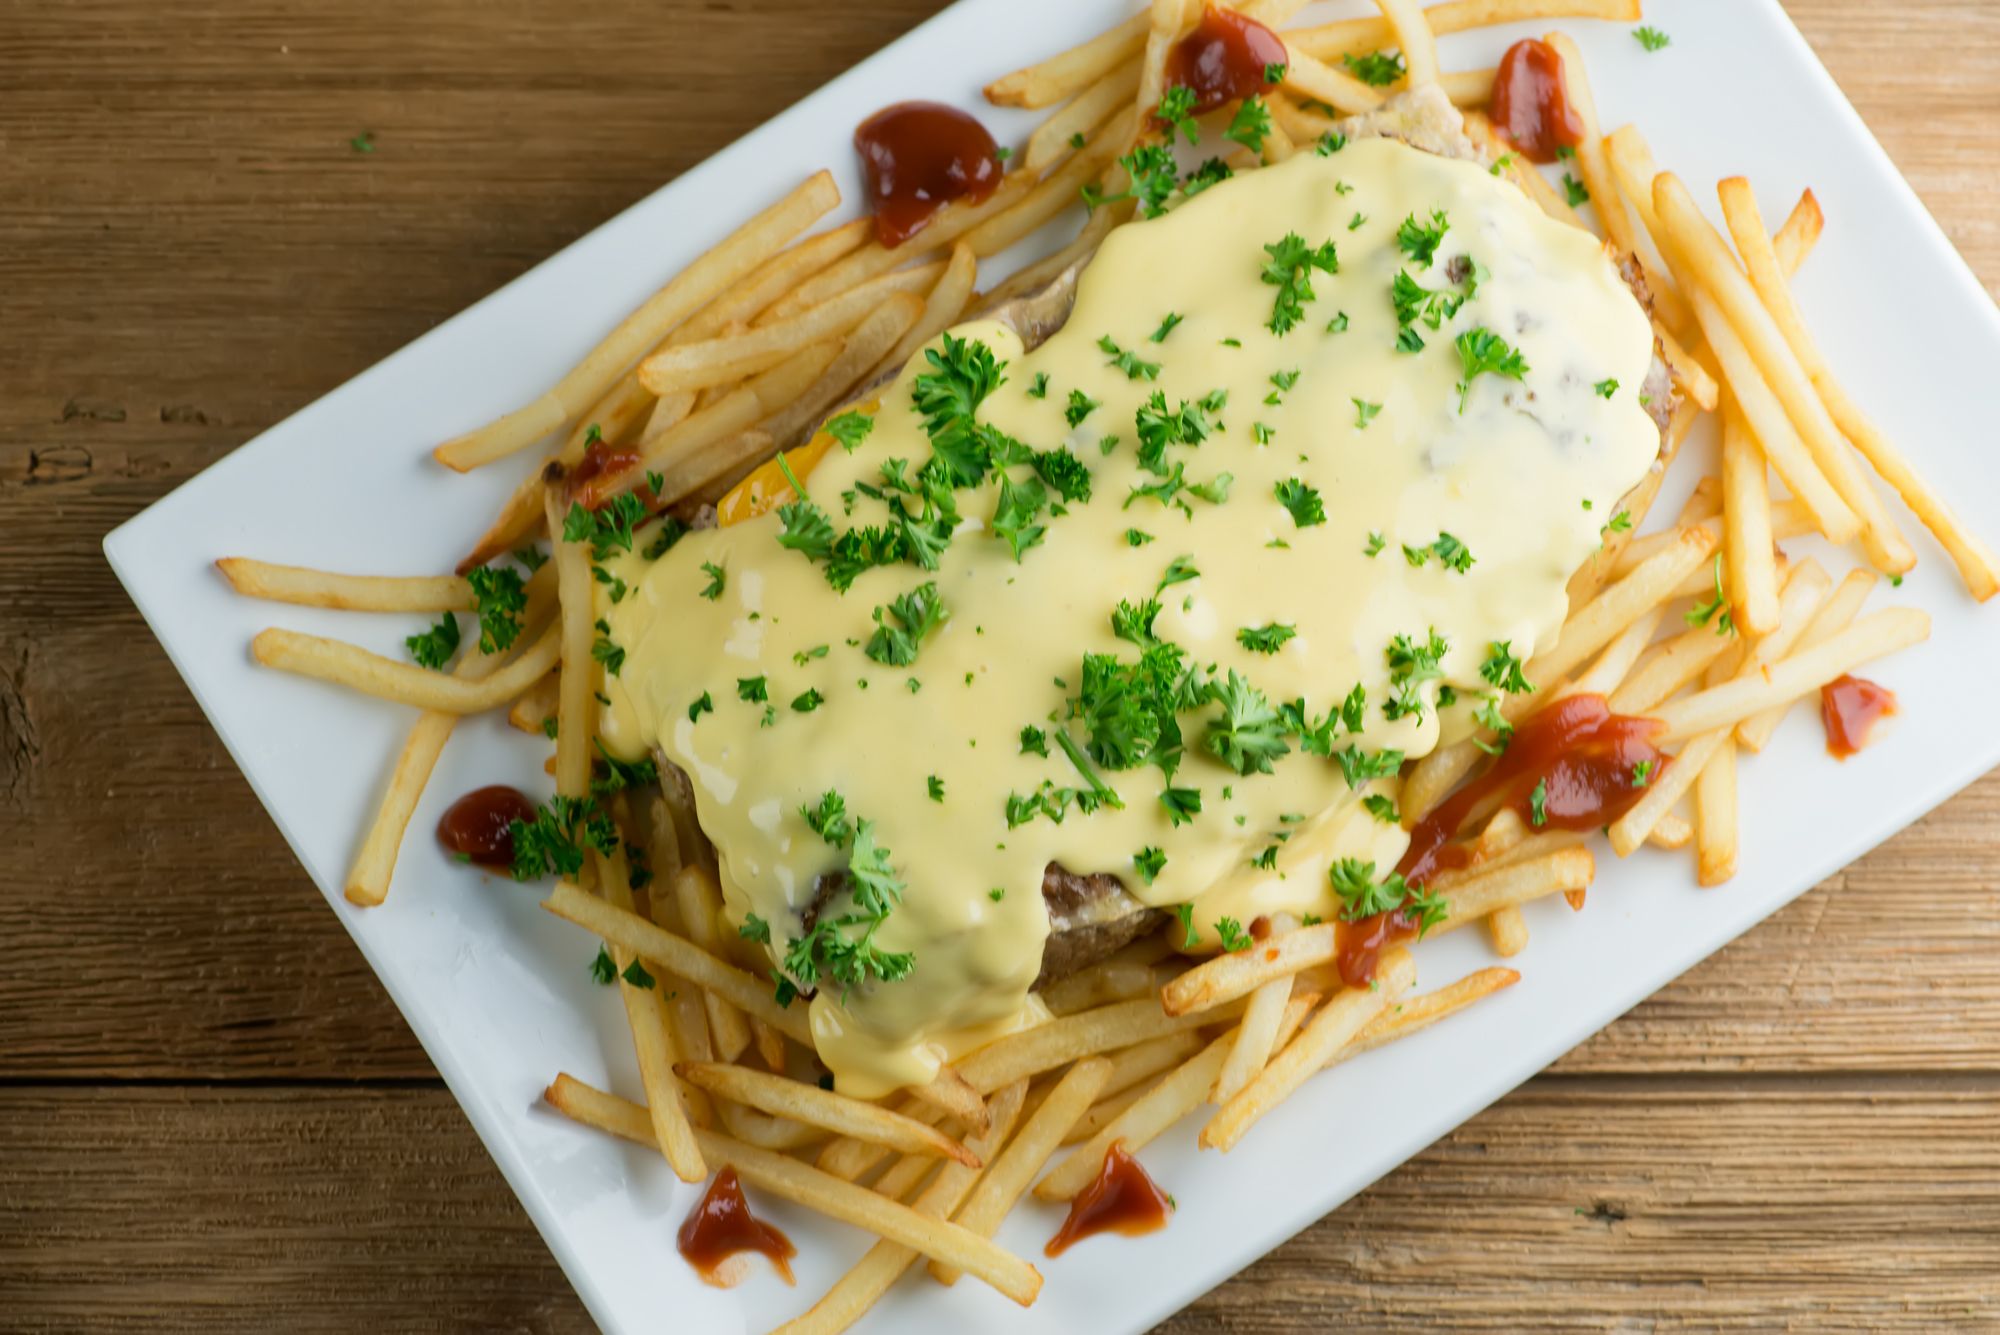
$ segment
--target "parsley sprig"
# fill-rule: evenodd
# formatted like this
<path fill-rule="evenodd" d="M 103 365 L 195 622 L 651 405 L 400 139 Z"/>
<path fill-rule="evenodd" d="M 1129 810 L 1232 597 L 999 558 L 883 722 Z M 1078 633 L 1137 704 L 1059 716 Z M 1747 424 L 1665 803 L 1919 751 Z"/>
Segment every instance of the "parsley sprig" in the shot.
<path fill-rule="evenodd" d="M 1339 271 L 1335 242 L 1328 240 L 1315 249 L 1296 233 L 1289 233 L 1278 242 L 1266 244 L 1263 248 L 1270 258 L 1261 268 L 1261 281 L 1279 288 L 1267 328 L 1280 337 L 1295 327 L 1303 317 L 1303 303 L 1316 299 L 1309 279 L 1314 268 L 1330 275 Z"/>

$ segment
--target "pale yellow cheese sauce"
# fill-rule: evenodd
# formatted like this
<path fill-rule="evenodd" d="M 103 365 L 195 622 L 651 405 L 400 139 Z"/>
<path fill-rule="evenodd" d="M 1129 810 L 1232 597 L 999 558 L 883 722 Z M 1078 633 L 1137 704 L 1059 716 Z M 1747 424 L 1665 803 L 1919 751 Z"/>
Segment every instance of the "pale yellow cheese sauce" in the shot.
<path fill-rule="evenodd" d="M 1364 732 L 1334 742 L 1421 756 L 1438 743 L 1437 687 L 1457 690 L 1456 723 L 1493 690 L 1479 672 L 1497 640 L 1523 660 L 1552 641 L 1566 612 L 1564 585 L 1658 451 L 1658 432 L 1638 401 L 1653 345 L 1647 320 L 1591 236 L 1544 218 L 1515 188 L 1476 166 L 1375 139 L 1244 175 L 1110 235 L 1085 273 L 1067 326 L 1031 353 L 1005 326 L 977 321 L 954 332 L 990 346 L 1007 377 L 977 415 L 1039 451 L 1065 445 L 1090 468 L 1093 489 L 1018 560 L 990 529 L 995 481 L 957 494 L 966 520 L 933 572 L 906 563 L 869 570 L 838 595 L 815 562 L 779 545 L 777 515 L 687 536 L 656 562 L 620 556 L 611 567 L 633 590 L 614 606 L 600 584 L 598 609 L 627 658 L 606 686 L 606 744 L 633 757 L 655 745 L 691 776 L 701 823 L 719 851 L 727 915 L 770 923 L 775 964 L 822 875 L 846 864 L 800 815 L 829 788 L 868 821 L 908 890 L 875 941 L 916 958 L 904 981 L 820 990 L 811 1010 L 818 1047 L 842 1090 L 867 1096 L 930 1079 L 948 1054 L 1040 1011 L 1029 999 L 1049 925 L 1040 890 L 1045 864 L 1118 875 L 1133 895 L 1153 905 L 1194 904 L 1194 927 L 1212 947 L 1219 919 L 1339 911 L 1326 871 L 1335 857 L 1371 858 L 1385 875 L 1406 845 L 1399 827 L 1364 810 L 1334 762 L 1292 747 L 1269 774 L 1239 775 L 1202 749 L 1212 704 L 1179 717 L 1188 748 L 1173 785 L 1201 790 L 1201 814 L 1176 827 L 1160 801 L 1160 769 L 1099 770 L 1125 805 L 1008 828 L 1008 797 L 1084 781 L 1060 749 L 1023 754 L 1021 728 L 1058 729 L 1087 651 L 1138 657 L 1110 626 L 1120 600 L 1163 602 L 1153 630 L 1215 678 L 1236 671 L 1275 705 L 1301 698 L 1320 717 L 1362 685 L 1368 700 Z M 909 394 L 921 355 L 882 396 L 873 431 L 854 451 L 832 450 L 805 484 L 838 529 L 883 521 L 881 502 L 842 496 L 899 457 L 915 472 L 932 450 Z M 1230 475 L 1226 501 L 1181 494 L 1187 510 L 1130 491 L 1160 480 L 1137 465 L 1135 415 L 1157 389 L 1171 408 L 1227 391 L 1207 440 L 1165 451 L 1193 485 Z M 949 614 L 909 667 L 865 658 L 875 608 L 935 580 Z M 1268 329 L 1278 288 L 1261 279 L 1265 249 L 1289 233 L 1337 247 L 1338 273 L 1313 272 L 1301 322 L 1281 338 Z M 1401 352 L 1390 286 L 1399 270 L 1440 291 L 1457 256 L 1476 261 L 1476 295 L 1437 330 L 1416 323 L 1423 351 Z M 1392 637 L 1449 643 L 1420 718 L 1385 719 Z M 1457 334 L 1488 328 L 1526 359 L 1523 379 L 1477 375 L 1462 398 Z M 1427 268 L 1398 247 L 1398 225 L 1442 210 L 1450 226 Z M 1302 527 L 1273 490 L 1293 478 L 1317 490 L 1326 521 Z M 1474 557 L 1466 572 L 1406 559 L 1447 533 Z M 1276 624 L 1296 631 L 1275 653 L 1251 652 L 1236 634 Z M 1155 379 L 1131 378 L 1099 346 L 1103 337 L 1159 368 Z M 1073 389 L 1100 404 L 1074 428 L 1063 415 Z M 770 705 L 739 700 L 738 681 L 763 676 Z M 1149 885 L 1134 864 L 1146 848 L 1166 859 Z M 725 572 L 721 596 L 706 600 L 704 562 Z M 1176 557 L 1200 575 L 1158 590 Z M 809 689 L 825 700 L 809 713 L 791 707 Z M 690 705 L 707 692 L 714 709 L 690 720 Z"/>

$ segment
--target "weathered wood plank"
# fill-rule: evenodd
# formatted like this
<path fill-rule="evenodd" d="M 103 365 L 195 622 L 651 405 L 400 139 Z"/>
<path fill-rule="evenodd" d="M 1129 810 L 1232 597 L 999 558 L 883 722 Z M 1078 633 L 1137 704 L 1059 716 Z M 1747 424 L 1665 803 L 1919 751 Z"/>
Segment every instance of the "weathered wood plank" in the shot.
<path fill-rule="evenodd" d="M 1677 1325 L 1742 1329 L 1924 1330 L 1951 1321 L 1983 1326 L 2000 1317 L 2000 1085 L 1985 1077 L 1913 1082 L 1830 1077 L 1805 1081 L 1539 1079 L 1163 1326 L 1165 1332 L 1639 1327 L 1669 1312 Z M 429 1090 L 50 1090 L 0 1089 L 10 1152 L 0 1159 L 0 1269 L 11 1306 L 55 1327 L 325 1331 L 384 1328 L 588 1330 L 587 1319 L 446 1093 Z M 661 1264 L 677 1265 L 662 1227 Z"/>

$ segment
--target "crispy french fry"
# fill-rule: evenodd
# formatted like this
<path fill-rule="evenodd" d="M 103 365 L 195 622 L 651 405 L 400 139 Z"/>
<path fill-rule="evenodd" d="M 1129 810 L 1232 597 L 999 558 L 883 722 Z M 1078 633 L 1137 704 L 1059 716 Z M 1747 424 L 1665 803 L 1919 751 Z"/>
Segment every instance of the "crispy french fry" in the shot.
<path fill-rule="evenodd" d="M 1849 572 L 1830 598 L 1820 608 L 1810 625 L 1793 646 L 1793 653 L 1800 653 L 1815 648 L 1850 625 L 1878 578 L 1872 572 L 1861 569 Z M 1790 707 L 1788 702 L 1753 715 L 1737 726 L 1736 735 L 1740 743 L 1754 752 L 1760 751 L 1768 741 L 1771 732 Z"/>
<path fill-rule="evenodd" d="M 556 776 L 559 795 L 580 798 L 588 794 L 591 760 L 590 739 L 595 736 L 595 694 L 599 669 L 592 657 L 594 604 L 588 547 L 583 543 L 568 541 L 564 536 L 564 516 L 554 489 L 546 497 L 548 530 L 556 540 L 553 561 L 558 581 L 562 672 L 559 677 Z"/>
<path fill-rule="evenodd" d="M 985 1173 L 954 1218 L 959 1225 L 983 1237 L 992 1237 L 1072 1126 L 1097 1097 L 1111 1075 L 1112 1063 L 1102 1058 L 1084 1058 L 1069 1069 L 1011 1143 Z M 947 1287 L 956 1283 L 961 1274 L 956 1268 L 934 1260 L 929 1267 L 932 1276 Z"/>
<path fill-rule="evenodd" d="M 1283 86 L 1294 95 L 1318 100 L 1347 115 L 1363 114 L 1378 109 L 1383 99 L 1377 91 L 1345 71 L 1334 68 L 1313 57 L 1286 37 L 1288 60 Z"/>
<path fill-rule="evenodd" d="M 516 700 L 508 715 L 509 724 L 522 732 L 539 735 L 545 732 L 545 721 L 554 718 L 556 714 L 560 675 L 558 671 L 546 674 Z"/>
<path fill-rule="evenodd" d="M 1795 274 L 1816 244 L 1824 225 L 1824 217 L 1816 198 L 1811 190 L 1807 188 L 1772 240 L 1772 247 L 1783 276 L 1789 278 Z"/>
<path fill-rule="evenodd" d="M 460 715 L 482 712 L 506 703 L 553 667 L 560 653 L 559 630 L 551 626 L 516 660 L 482 681 L 471 681 L 388 659 L 346 643 L 277 628 L 263 630 L 251 643 L 255 659 L 267 667 L 334 682 L 382 698 L 436 712 Z"/>
<path fill-rule="evenodd" d="M 1794 655 L 1760 672 L 1664 705 L 1652 712 L 1664 725 L 1655 742 L 1680 740 L 1732 725 L 1773 706 L 1786 705 L 1860 665 L 1928 638 L 1931 620 L 1925 612 L 1909 608 L 1888 609 L 1858 621 L 1813 648 Z"/>
<path fill-rule="evenodd" d="M 1653 651 L 1609 697 L 1607 702 L 1613 713 L 1629 715 L 1642 714 L 1700 675 L 1713 662 L 1737 643 L 1732 637 L 1717 633 L 1709 624 L 1689 629 L 1665 641 Z"/>
<path fill-rule="evenodd" d="M 711 303 L 668 336 L 668 344 L 695 343 L 715 336 L 732 323 L 753 321 L 773 304 L 839 260 L 854 252 L 873 238 L 873 218 L 866 216 L 805 239 L 772 257 L 765 265 Z"/>
<path fill-rule="evenodd" d="M 884 1238 L 807 1313 L 780 1328 L 774 1335 L 838 1335 L 866 1313 L 920 1255 L 917 1250 Z M 980 1177 L 980 1170 L 948 1163 L 912 1206 L 919 1217 L 942 1220 L 954 1214 Z M 989 1136 L 971 1141 L 969 1146 L 988 1161 L 996 1157 L 1023 1108 L 1027 1082 L 1022 1080 L 995 1095 L 995 1124 Z M 941 1258 L 935 1263 L 949 1265 L 950 1261 Z"/>
<path fill-rule="evenodd" d="M 1671 236 L 1674 252 L 1669 263 L 1686 264 L 1736 335 L 1823 476 L 1855 516 L 1869 561 L 1888 573 L 1899 573 L 1913 566 L 1915 557 L 1889 518 L 1880 497 L 1868 483 L 1802 368 L 1721 237 L 1701 214 L 1689 192 L 1672 173 L 1661 173 L 1652 181 L 1655 209 Z M 1698 319 L 1720 361 L 1724 356 L 1711 319 L 1697 304 Z M 1738 397 L 1759 438 L 1769 448 L 1764 427 L 1757 422 L 1751 398 L 1738 389 Z"/>
<path fill-rule="evenodd" d="M 887 1157 L 889 1151 L 878 1145 L 851 1137 L 839 1137 L 825 1146 L 814 1161 L 820 1170 L 847 1181 L 856 1180 Z M 944 1119 L 944 1112 L 905 1095 L 892 1110 L 927 1125 L 935 1125 Z"/>
<path fill-rule="evenodd" d="M 1200 1131 L 1199 1146 L 1227 1151 L 1235 1146 L 1254 1123 L 1278 1105 L 1407 990 L 1415 980 L 1415 963 L 1406 949 L 1397 948 L 1381 956 L 1370 988 L 1347 988 L 1326 1003 L 1248 1087 L 1223 1106 Z M 1092 1147 L 1088 1147 L 1063 1165 L 1066 1169 Z"/>
<path fill-rule="evenodd" d="M 962 239 L 955 246 L 944 273 L 924 301 L 920 315 L 889 351 L 858 379 L 860 383 L 867 383 L 892 370 L 899 369 L 927 343 L 959 321 L 972 297 L 977 281 L 977 256 Z"/>
<path fill-rule="evenodd" d="M 650 414 L 655 404 L 655 396 L 639 383 L 634 372 L 627 370 L 578 418 L 557 458 L 566 467 L 574 467 L 594 440 L 616 443 Z"/>
<path fill-rule="evenodd" d="M 849 334 L 821 373 L 788 403 L 758 424 L 779 449 L 802 444 L 811 427 L 855 387 L 870 377 L 897 343 L 915 329 L 925 317 L 928 304 L 911 293 L 896 293 L 885 301 Z M 953 298 L 947 293 L 943 300 L 948 306 Z M 965 281 L 966 293 L 970 292 L 970 280 Z M 962 307 L 963 295 L 956 299 Z"/>
<path fill-rule="evenodd" d="M 1722 474 L 1725 497 L 1724 517 L 1730 596 L 1737 622 L 1746 633 L 1761 635 L 1776 627 L 1778 607 L 1777 574 L 1773 554 L 1766 461 L 1755 445 L 1734 406 L 1729 404 L 1723 422 Z"/>
<path fill-rule="evenodd" d="M 352 610 L 387 612 L 471 611 L 475 605 L 473 592 L 467 580 L 456 576 L 361 576 L 336 574 L 304 568 L 271 564 L 246 558 L 230 557 L 217 560 L 215 564 L 238 593 L 251 597 L 297 605 Z"/>
<path fill-rule="evenodd" d="M 1695 837 L 1695 827 L 1687 820 L 1670 811 L 1660 817 L 1648 833 L 1645 842 L 1652 846 L 1667 850 L 1676 850 L 1687 846 Z M 1577 899 L 1572 899 L 1572 907 L 1581 907 Z M 1571 892 L 1578 895 L 1582 892 Z"/>
<path fill-rule="evenodd" d="M 1137 1044 L 1110 1054 L 1112 1069 L 1098 1098 L 1107 1098 L 1139 1085 L 1151 1077 L 1177 1066 L 1204 1045 L 1200 1035 L 1195 1031 L 1187 1030 Z"/>
<path fill-rule="evenodd" d="M 1989 548 L 1966 528 L 1940 493 L 1913 467 L 1905 455 L 1861 412 L 1835 378 L 1810 333 L 1790 291 L 1747 180 L 1739 177 L 1723 180 L 1718 188 L 1727 222 L 1748 270 L 1752 288 L 1838 428 L 1892 487 L 1946 549 L 1976 600 L 1984 601 L 2000 589 L 2000 568 Z"/>
<path fill-rule="evenodd" d="M 1641 18 L 1640 0 L 1454 0 L 1424 8 L 1423 16 L 1431 33 L 1439 36 L 1508 23 L 1556 17 L 1583 17 L 1634 23 Z M 1398 43 L 1396 34 L 1388 19 L 1373 16 L 1330 23 L 1285 33 L 1286 39 L 1321 60 L 1337 61 L 1344 55 L 1363 55 Z"/>
<path fill-rule="evenodd" d="M 783 1033 L 759 1018 L 750 1022 L 754 1045 L 767 1070 L 781 1072 L 785 1071 L 787 1062 L 787 1042 Z"/>
<path fill-rule="evenodd" d="M 1234 1017 L 1241 1010 L 1214 1008 L 1195 1015 L 1168 1015 L 1150 998 L 1085 1011 L 1002 1037 L 958 1060 L 959 1073 L 977 1090 L 988 1093 L 1023 1076 L 1031 1076 L 1078 1059 Z"/>
<path fill-rule="evenodd" d="M 1494 910 L 1485 921 L 1491 943 L 1496 953 L 1505 958 L 1510 958 L 1526 948 L 1529 938 L 1525 919 L 1517 905 L 1510 905 Z"/>
<path fill-rule="evenodd" d="M 1078 193 L 1120 149 L 1137 117 L 1135 112 L 1114 114 L 1083 149 L 1076 151 L 1009 209 L 998 214 L 966 233 L 959 244 L 970 248 L 976 257 L 988 257 L 1002 252 L 1078 202 Z"/>
<path fill-rule="evenodd" d="M 1181 36 L 1185 13 L 1189 7 L 1185 0 L 1150 0 L 1145 41 L 1142 49 L 1140 82 L 1135 106 L 1141 114 L 1149 114 L 1160 102 L 1164 93 L 1164 70 L 1167 57 Z M 1130 130 L 1134 137 L 1144 130 L 1143 122 L 1135 122 Z"/>
<path fill-rule="evenodd" d="M 954 1117 L 975 1134 L 983 1134 L 989 1127 L 988 1111 L 979 1092 L 948 1062 L 939 1065 L 937 1075 L 929 1085 L 912 1087 L 908 1092 L 913 1099 L 943 1114 Z"/>
<path fill-rule="evenodd" d="M 698 395 L 693 391 L 681 391 L 657 399 L 640 436 L 641 448 L 650 446 L 669 431 L 686 420 L 694 412 Z"/>
<path fill-rule="evenodd" d="M 785 1117 L 769 1115 L 726 1099 L 716 1099 L 714 1106 L 727 1134 L 744 1143 L 763 1149 L 784 1152 L 798 1149 L 825 1141 L 832 1134 L 823 1128 Z"/>
<path fill-rule="evenodd" d="M 716 501 L 745 476 L 776 453 L 776 443 L 767 432 L 755 428 L 724 437 L 662 471 L 663 482 L 662 496 L 670 502 L 692 495 L 711 502 Z"/>
<path fill-rule="evenodd" d="M 1142 1081 L 1126 1090 L 1104 1096 L 1081 1115 L 1064 1136 L 1061 1143 L 1065 1146 L 1087 1142 L 1139 1100 L 1157 1088 L 1166 1076 L 1155 1076 Z"/>
<path fill-rule="evenodd" d="M 989 311 L 997 305 L 1040 287 L 1057 277 L 1066 269 L 1091 255 L 1111 228 L 1128 219 L 1134 210 L 1133 201 L 1123 200 L 1116 203 L 1099 206 L 1092 214 L 1076 240 L 1066 247 L 1045 259 L 1018 271 L 974 303 L 981 312 Z"/>
<path fill-rule="evenodd" d="M 1514 906 L 1548 896 L 1587 888 L 1594 875 L 1594 860 L 1588 849 L 1571 846 L 1531 860 L 1508 863 L 1468 874 L 1462 880 L 1439 878 L 1435 888 L 1447 897 L 1450 913 L 1430 931 L 1432 935 L 1444 932 L 1481 920 L 1500 907 Z"/>
<path fill-rule="evenodd" d="M 979 1157 L 926 1124 L 899 1115 L 877 1105 L 772 1074 L 730 1064 L 682 1062 L 673 1068 L 678 1077 L 719 1097 L 837 1134 L 850 1136 L 905 1153 L 937 1155 L 978 1168 Z"/>
<path fill-rule="evenodd" d="M 1048 106 L 1083 89 L 1139 54 L 1150 29 L 1150 12 L 1140 12 L 1099 37 L 1026 69 L 1014 72 L 986 86 L 983 93 L 991 104 L 1035 109 Z"/>
<path fill-rule="evenodd" d="M 1033 1188 L 1036 1198 L 1046 1201 L 1070 1200 L 1097 1176 L 1112 1142 L 1121 1140 L 1129 1153 L 1137 1151 L 1206 1101 L 1236 1036 L 1234 1030 L 1210 1043 L 1199 1053 L 1130 1105 Z"/>
<path fill-rule="evenodd" d="M 1511 968 L 1491 967 L 1470 975 L 1447 987 L 1400 1002 L 1388 1009 L 1333 1055 L 1325 1065 L 1332 1066 L 1402 1038 L 1408 1037 L 1519 981 L 1521 975 Z"/>
<path fill-rule="evenodd" d="M 687 937 L 693 945 L 719 959 L 727 960 L 728 952 L 717 921 L 721 906 L 720 889 L 705 868 L 690 864 L 673 875 L 670 886 Z M 743 1013 L 715 992 L 703 990 L 703 1005 L 714 1046 L 724 1062 L 735 1062 L 751 1042 L 752 1035 Z"/>
<path fill-rule="evenodd" d="M 765 369 L 815 343 L 847 335 L 894 294 L 929 290 L 943 271 L 942 261 L 884 273 L 791 316 L 733 336 L 720 336 L 696 343 L 663 347 L 639 365 L 640 381 L 656 394 L 721 385 Z"/>
<path fill-rule="evenodd" d="M 1736 786 L 1736 744 L 1733 734 L 1727 734 L 1702 770 L 1695 787 L 1698 881 L 1703 886 L 1719 885 L 1734 876 L 1738 860 L 1738 824 Z M 1720 685 L 1722 680 L 1719 674 L 1711 672 L 1707 685 Z"/>
<path fill-rule="evenodd" d="M 1161 989 L 1161 1008 L 1167 1016 L 1178 1017 L 1206 1011 L 1249 994 L 1273 980 L 1290 977 L 1303 969 L 1336 958 L 1338 925 L 1327 921 L 1270 938 L 1246 950 L 1219 954 L 1178 976 Z"/>
<path fill-rule="evenodd" d="M 1548 652 L 1531 659 L 1525 674 L 1538 691 L 1561 679 L 1609 643 L 1624 628 L 1666 599 L 1677 585 L 1710 557 L 1716 545 L 1716 535 L 1703 528 L 1677 530 L 1674 539 L 1629 575 L 1610 586 L 1564 626 L 1557 644 Z M 1525 702 L 1518 695 L 1508 703 Z"/>
<path fill-rule="evenodd" d="M 1048 118 L 1030 137 L 1024 151 L 1021 171 L 1039 174 L 1074 150 L 1075 136 L 1086 136 L 1114 112 L 1133 104 L 1140 82 L 1140 59 L 1133 58 L 1104 74 L 1085 90 Z"/>
<path fill-rule="evenodd" d="M 462 576 L 540 534 L 544 524 L 544 470 L 536 469 L 519 483 L 497 517 L 477 541 L 472 551 L 458 563 L 454 572 Z"/>
<path fill-rule="evenodd" d="M 1490 104 L 1498 72 L 1496 67 L 1476 70 L 1443 72 L 1439 75 L 1438 82 L 1454 105 L 1462 109 L 1484 107 Z"/>
<path fill-rule="evenodd" d="M 1210 1101 L 1223 1104 L 1238 1093 L 1263 1069 L 1273 1051 L 1277 1030 L 1290 997 L 1293 981 L 1291 977 L 1283 977 L 1261 985 L 1252 994 L 1242 1022 L 1217 1078 Z"/>
<path fill-rule="evenodd" d="M 447 442 L 433 452 L 440 462 L 461 472 L 489 463 L 530 445 L 596 401 L 637 357 L 679 323 L 766 259 L 838 203 L 840 195 L 829 172 L 821 170 L 785 198 L 758 215 L 671 280 L 615 328 L 592 352 L 541 398 L 483 428 Z"/>
<path fill-rule="evenodd" d="M 805 1005 L 778 1007 L 767 985 L 746 972 L 715 958 L 681 937 L 631 913 L 622 912 L 566 884 L 559 884 L 541 906 L 546 910 L 649 959 L 658 960 L 666 969 L 705 989 L 720 993 L 739 1009 L 762 1018 L 799 1043 L 812 1045 L 810 1022 Z"/>
<path fill-rule="evenodd" d="M 1435 41 L 1423 10 L 1414 0 L 1376 0 L 1390 26 L 1407 66 L 1406 88 L 1413 89 L 1438 83 L 1439 71 Z"/>

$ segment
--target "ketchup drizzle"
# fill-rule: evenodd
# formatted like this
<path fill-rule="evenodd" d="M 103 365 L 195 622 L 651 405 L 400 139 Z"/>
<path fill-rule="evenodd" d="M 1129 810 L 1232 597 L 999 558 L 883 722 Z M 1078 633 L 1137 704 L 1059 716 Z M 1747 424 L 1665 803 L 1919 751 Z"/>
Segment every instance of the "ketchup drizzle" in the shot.
<path fill-rule="evenodd" d="M 875 113 L 857 128 L 853 142 L 863 162 L 869 199 L 873 204 L 877 237 L 884 247 L 894 249 L 916 234 L 945 203 L 964 198 L 976 203 L 989 197 L 1002 181 L 1002 168 L 995 141 L 979 120 L 955 108 L 935 102 L 914 101 L 895 104 Z"/>
<path fill-rule="evenodd" d="M 436 832 L 440 844 L 453 855 L 462 855 L 477 865 L 502 869 L 511 867 L 514 851 L 511 829 L 513 821 L 533 822 L 536 817 L 536 806 L 522 794 L 509 786 L 493 785 L 469 792 L 452 804 L 441 817 Z"/>
<path fill-rule="evenodd" d="M 1573 147 L 1582 142 L 1585 124 L 1569 103 L 1562 79 L 1562 57 L 1544 41 L 1531 38 L 1517 42 L 1501 57 L 1491 97 L 1490 114 L 1493 127 L 1519 154 L 1538 164 L 1556 161 L 1559 147 Z"/>
<path fill-rule="evenodd" d="M 721 1168 L 679 1230 L 676 1247 L 705 1283 L 718 1287 L 731 1287 L 743 1277 L 723 1271 L 724 1263 L 735 1256 L 750 1251 L 765 1255 L 788 1285 L 795 1282 L 788 1262 L 798 1250 L 780 1230 L 753 1217 L 733 1166 Z"/>

